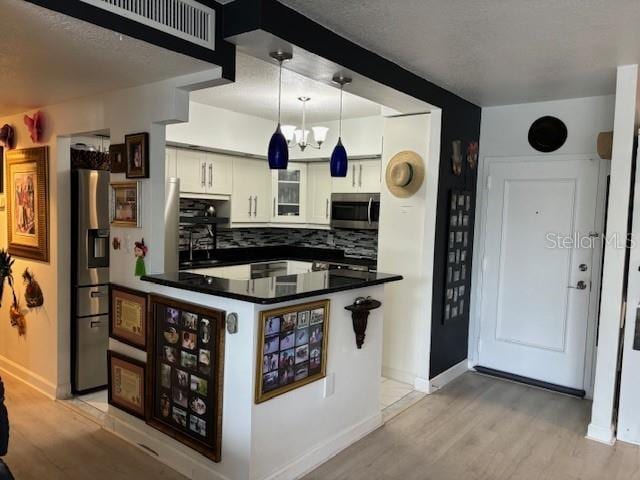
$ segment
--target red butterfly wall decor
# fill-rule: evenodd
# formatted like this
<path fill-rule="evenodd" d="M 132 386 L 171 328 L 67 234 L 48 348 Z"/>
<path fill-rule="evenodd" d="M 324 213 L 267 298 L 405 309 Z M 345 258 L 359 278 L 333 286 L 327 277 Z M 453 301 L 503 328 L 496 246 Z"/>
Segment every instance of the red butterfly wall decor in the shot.
<path fill-rule="evenodd" d="M 41 141 L 44 129 L 44 117 L 42 112 L 38 111 L 31 118 L 27 115 L 24 116 L 24 122 L 29 130 L 30 136 L 34 143 L 38 143 Z"/>

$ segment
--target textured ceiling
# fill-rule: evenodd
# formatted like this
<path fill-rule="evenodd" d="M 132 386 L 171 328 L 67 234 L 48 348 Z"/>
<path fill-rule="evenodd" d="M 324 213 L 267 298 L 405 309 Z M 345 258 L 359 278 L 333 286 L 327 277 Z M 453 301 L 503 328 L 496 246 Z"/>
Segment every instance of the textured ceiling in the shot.
<path fill-rule="evenodd" d="M 20 0 L 1 0 L 0 35 L 0 115 L 5 115 L 92 94 L 161 80 L 184 74 L 206 70 L 211 65 L 128 37 L 121 37 L 113 32 L 51 11 Z"/>
<path fill-rule="evenodd" d="M 269 63 L 238 52 L 237 57 L 236 82 L 190 93 L 193 101 L 268 119 L 275 119 L 277 115 L 278 83 L 278 63 Z M 299 124 L 301 120 L 301 103 L 297 98 L 303 96 L 310 97 L 307 107 L 307 121 L 311 123 L 337 120 L 339 116 L 339 89 L 310 79 L 294 72 L 283 69 L 282 108 L 282 124 L 290 123 Z M 382 112 L 380 105 L 344 91 L 344 118 L 351 118 L 378 115 Z"/>
<path fill-rule="evenodd" d="M 640 62 L 640 8 L 638 0 L 470 0 L 361 0 L 356 2 L 340 0 L 280 0 L 285 4 L 326 26 L 341 35 L 482 106 L 608 94 L 615 91 L 615 66 Z"/>

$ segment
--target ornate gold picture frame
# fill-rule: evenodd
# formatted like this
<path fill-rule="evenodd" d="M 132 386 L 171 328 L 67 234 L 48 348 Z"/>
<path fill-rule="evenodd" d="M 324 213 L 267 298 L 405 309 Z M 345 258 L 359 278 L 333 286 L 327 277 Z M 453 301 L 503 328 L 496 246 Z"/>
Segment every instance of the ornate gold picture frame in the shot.
<path fill-rule="evenodd" d="M 280 395 L 318 380 L 326 376 L 326 368 L 329 328 L 330 302 L 328 299 L 309 303 L 300 304 L 272 310 L 267 310 L 260 313 L 257 354 L 255 403 L 261 403 Z"/>
<path fill-rule="evenodd" d="M 25 148 L 6 152 L 6 197 L 8 250 L 11 255 L 45 262 L 49 262 L 49 184 L 48 161 L 48 147 Z"/>

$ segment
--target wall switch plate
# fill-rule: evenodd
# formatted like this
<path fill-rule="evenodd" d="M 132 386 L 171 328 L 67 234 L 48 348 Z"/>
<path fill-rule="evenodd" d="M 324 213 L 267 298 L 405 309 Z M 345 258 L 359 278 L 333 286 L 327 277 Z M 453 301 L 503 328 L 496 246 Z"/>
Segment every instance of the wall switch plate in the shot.
<path fill-rule="evenodd" d="M 325 378 L 324 398 L 331 396 L 335 393 L 335 373 L 329 373 Z"/>

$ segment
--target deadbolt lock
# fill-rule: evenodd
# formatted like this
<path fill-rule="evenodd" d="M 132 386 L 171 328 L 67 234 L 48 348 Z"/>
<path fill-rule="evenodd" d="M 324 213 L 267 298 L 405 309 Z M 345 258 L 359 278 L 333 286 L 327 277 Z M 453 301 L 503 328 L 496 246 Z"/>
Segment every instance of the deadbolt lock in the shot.
<path fill-rule="evenodd" d="M 579 270 L 582 272 L 584 272 L 588 270 L 588 266 L 585 264 L 580 264 L 579 266 Z"/>

